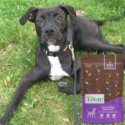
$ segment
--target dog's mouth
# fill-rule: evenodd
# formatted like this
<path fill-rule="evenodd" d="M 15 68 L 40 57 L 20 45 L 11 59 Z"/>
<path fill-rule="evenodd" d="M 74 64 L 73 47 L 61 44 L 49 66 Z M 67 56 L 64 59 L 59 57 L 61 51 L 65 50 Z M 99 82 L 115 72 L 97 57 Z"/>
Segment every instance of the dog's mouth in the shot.
<path fill-rule="evenodd" d="M 47 44 L 51 45 L 50 44 L 52 45 L 55 44 L 57 40 L 55 39 L 53 39 L 51 38 L 47 40 Z"/>

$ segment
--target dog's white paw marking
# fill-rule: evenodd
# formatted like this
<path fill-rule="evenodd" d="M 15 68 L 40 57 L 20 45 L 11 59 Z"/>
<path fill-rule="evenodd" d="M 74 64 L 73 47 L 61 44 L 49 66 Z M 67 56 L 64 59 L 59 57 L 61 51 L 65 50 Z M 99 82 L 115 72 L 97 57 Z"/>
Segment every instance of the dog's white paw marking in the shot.
<path fill-rule="evenodd" d="M 66 82 L 62 82 L 64 81 L 58 83 L 59 88 L 60 87 L 68 87 L 68 83 Z"/>
<path fill-rule="evenodd" d="M 124 69 L 124 73 L 125 75 L 125 71 Z"/>

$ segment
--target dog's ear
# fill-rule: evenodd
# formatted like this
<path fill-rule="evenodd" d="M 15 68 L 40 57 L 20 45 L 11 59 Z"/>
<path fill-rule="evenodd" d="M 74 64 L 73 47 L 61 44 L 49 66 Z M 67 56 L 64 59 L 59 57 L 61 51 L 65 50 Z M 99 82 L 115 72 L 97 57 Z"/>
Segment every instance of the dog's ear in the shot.
<path fill-rule="evenodd" d="M 34 22 L 36 16 L 39 9 L 40 8 L 34 7 L 30 7 L 26 12 L 19 20 L 20 24 L 23 25 L 25 24 L 27 20 L 32 21 L 30 22 Z"/>
<path fill-rule="evenodd" d="M 75 25 L 77 21 L 76 12 L 73 7 L 68 5 L 64 5 L 60 4 L 59 7 L 64 10 L 67 15 L 69 15 L 72 25 Z"/>

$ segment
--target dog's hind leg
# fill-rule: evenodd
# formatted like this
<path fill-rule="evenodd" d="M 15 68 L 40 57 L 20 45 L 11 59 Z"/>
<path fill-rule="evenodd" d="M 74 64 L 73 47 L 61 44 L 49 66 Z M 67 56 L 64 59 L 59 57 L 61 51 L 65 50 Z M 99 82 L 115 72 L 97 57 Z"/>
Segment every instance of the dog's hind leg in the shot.
<path fill-rule="evenodd" d="M 96 51 L 94 50 L 99 51 L 105 51 L 103 52 L 107 51 L 110 51 L 115 53 L 122 54 L 124 55 L 124 73 L 125 75 L 125 45 L 121 44 L 111 44 L 105 43 L 101 41 L 100 41 L 97 39 L 88 39 L 87 41 L 83 42 L 81 42 L 81 46 L 84 48 L 82 49 L 86 48 L 86 50 L 91 51 Z"/>
<path fill-rule="evenodd" d="M 79 71 L 76 71 L 77 78 L 76 83 L 76 93 L 79 93 L 81 89 L 82 85 L 81 87 L 81 69 L 77 70 Z M 60 92 L 69 94 L 73 94 L 74 90 L 74 85 L 73 85 L 70 87 L 63 87 L 58 85 L 58 88 Z M 73 77 L 75 76 L 73 75 L 72 75 Z"/>
<path fill-rule="evenodd" d="M 97 54 L 106 54 L 106 52 L 97 50 Z M 104 43 L 108 44 L 110 42 L 108 41 L 101 41 Z"/>

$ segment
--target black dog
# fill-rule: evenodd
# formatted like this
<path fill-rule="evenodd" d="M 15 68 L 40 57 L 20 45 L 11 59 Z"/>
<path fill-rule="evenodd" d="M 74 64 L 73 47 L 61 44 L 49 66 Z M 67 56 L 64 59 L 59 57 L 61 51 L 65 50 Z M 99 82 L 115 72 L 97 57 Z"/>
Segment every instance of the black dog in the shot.
<path fill-rule="evenodd" d="M 104 51 L 111 51 L 120 54 L 124 54 L 124 61 L 125 59 L 125 46 L 121 44 L 111 45 L 110 43 L 109 45 L 107 41 L 102 41 L 101 38 L 101 33 L 99 28 L 98 25 L 100 25 L 107 21 L 107 20 L 100 21 L 96 20 L 92 20 L 88 18 L 84 17 L 76 17 L 76 13 L 73 7 L 69 6 L 60 5 L 58 6 L 50 7 L 41 9 L 34 7 L 29 8 L 25 14 L 20 18 L 20 24 L 23 25 L 25 24 L 27 20 L 31 21 L 31 22 L 35 23 L 36 30 L 39 42 L 37 47 L 36 54 L 36 63 L 33 69 L 26 74 L 22 79 L 15 93 L 13 98 L 4 114 L 4 115 L 0 120 L 0 124 L 4 124 L 9 121 L 9 118 L 13 116 L 13 110 L 15 110 L 25 94 L 27 90 L 30 86 L 31 85 L 38 80 L 48 77 L 53 80 L 57 80 L 60 79 L 65 76 L 73 76 L 72 56 L 70 51 L 67 46 L 70 40 L 73 44 L 74 48 L 78 50 L 84 50 L 93 51 L 97 50 L 98 53 L 102 53 Z M 77 57 L 76 60 L 77 81 L 76 92 L 80 92 L 81 88 L 81 65 L 80 61 Z M 73 86 L 69 87 L 66 83 L 62 83 L 57 85 L 60 92 L 72 94 L 73 92 Z M 125 15 L 125 14 L 121 16 L 121 17 L 109 20 L 110 21 L 114 21 L 124 17 Z M 69 14 L 69 19 L 68 17 Z M 125 70 L 125 65 L 124 68 Z"/>

